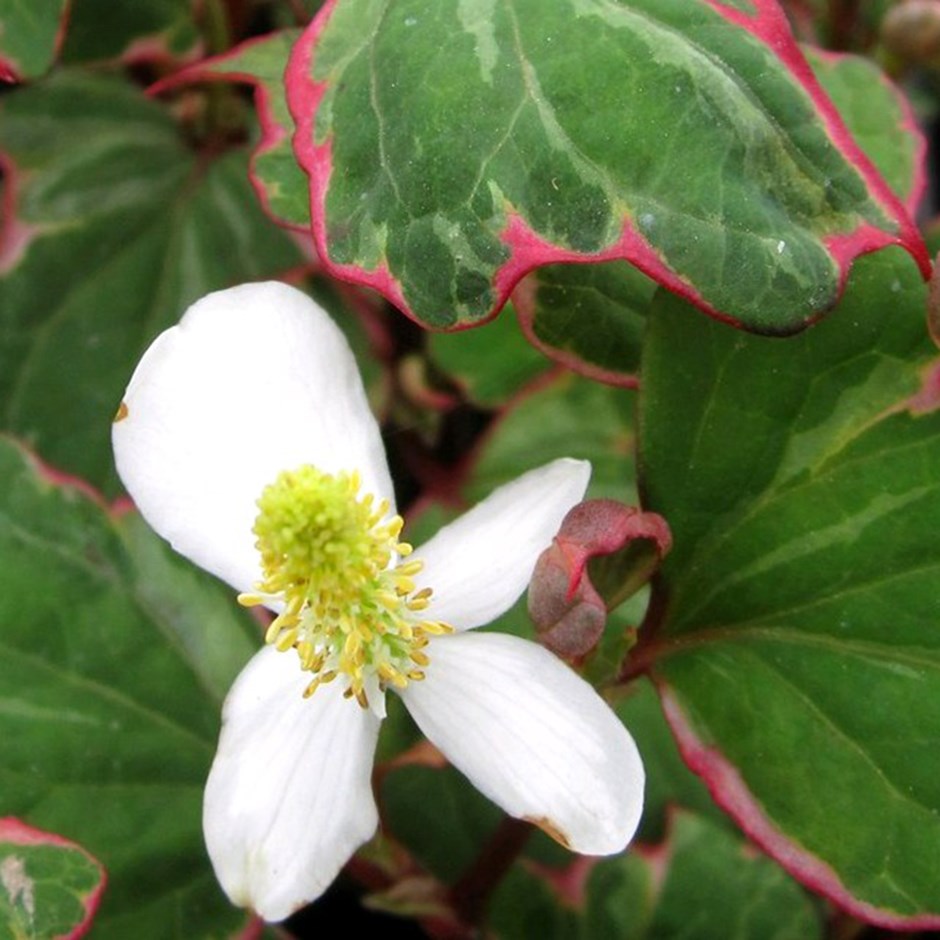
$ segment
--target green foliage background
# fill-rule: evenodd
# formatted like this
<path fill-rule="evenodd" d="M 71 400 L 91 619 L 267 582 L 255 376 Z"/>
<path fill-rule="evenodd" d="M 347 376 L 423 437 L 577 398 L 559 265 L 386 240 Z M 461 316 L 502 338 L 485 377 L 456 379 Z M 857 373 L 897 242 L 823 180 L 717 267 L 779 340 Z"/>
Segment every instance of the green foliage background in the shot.
<path fill-rule="evenodd" d="M 312 73 L 284 84 L 290 50 L 321 5 L 311 0 L 144 0 L 0 1 L 0 158 L 3 170 L 0 308 L 0 813 L 75 842 L 103 864 L 107 881 L 93 937 L 222 938 L 262 929 L 218 890 L 201 841 L 200 804 L 227 687 L 261 641 L 257 625 L 225 588 L 171 553 L 127 503 L 111 462 L 109 424 L 144 348 L 203 293 L 247 280 L 284 278 L 315 295 L 348 334 L 385 433 L 399 494 L 417 541 L 498 485 L 557 455 L 592 460 L 591 498 L 612 498 L 663 515 L 675 547 L 649 586 L 612 612 L 600 647 L 582 666 L 636 738 L 648 770 L 646 813 L 636 844 L 620 858 L 584 861 L 534 833 L 491 884 L 467 883 L 477 858 L 500 841 L 506 822 L 452 769 L 430 759 L 405 711 L 392 707 L 375 775 L 384 826 L 348 868 L 343 884 L 388 932 L 409 926 L 433 936 L 628 938 L 799 938 L 864 936 L 868 928 L 940 928 L 940 662 L 938 658 L 940 477 L 936 347 L 928 332 L 924 252 L 908 212 L 924 221 L 925 150 L 908 103 L 882 71 L 911 87 L 922 124 L 935 117 L 939 54 L 913 42 L 926 31 L 904 3 L 533 0 L 337 0 L 321 29 Z M 6 885 L 0 893 L 0 936 L 40 938 L 76 930 L 99 871 L 79 850 L 45 846 L 23 856 L 42 911 L 34 919 Z M 329 897 L 283 928 L 299 938 L 321 932 Z M 479 924 L 460 921 L 460 890 L 484 891 Z M 533 636 L 523 603 L 495 628 Z M 783 26 L 785 13 L 809 60 L 805 67 Z M 0 840 L 0 864 L 23 851 Z M 391 293 L 408 318 L 369 286 Z"/>

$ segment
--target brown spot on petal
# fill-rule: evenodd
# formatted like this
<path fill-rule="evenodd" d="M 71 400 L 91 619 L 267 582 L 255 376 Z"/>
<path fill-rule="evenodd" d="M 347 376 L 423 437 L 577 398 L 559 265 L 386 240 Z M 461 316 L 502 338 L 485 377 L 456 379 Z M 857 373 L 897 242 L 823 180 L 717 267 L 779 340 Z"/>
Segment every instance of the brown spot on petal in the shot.
<path fill-rule="evenodd" d="M 129 414 L 129 410 L 126 402 L 122 401 L 113 419 L 113 423 L 117 423 L 127 418 Z"/>
<path fill-rule="evenodd" d="M 565 833 L 550 819 L 543 817 L 524 817 L 526 821 L 538 827 L 550 837 L 567 849 L 571 850 L 571 846 Z"/>

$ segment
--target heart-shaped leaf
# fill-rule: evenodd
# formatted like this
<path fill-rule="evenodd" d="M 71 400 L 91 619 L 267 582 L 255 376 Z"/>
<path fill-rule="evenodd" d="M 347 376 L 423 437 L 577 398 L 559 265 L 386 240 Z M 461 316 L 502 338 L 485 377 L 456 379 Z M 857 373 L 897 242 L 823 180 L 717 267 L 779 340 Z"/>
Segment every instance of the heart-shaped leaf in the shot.
<path fill-rule="evenodd" d="M 828 321 L 787 342 L 743 335 L 728 327 L 693 315 L 679 299 L 663 296 L 651 315 L 641 398 L 641 484 L 646 506 L 667 518 L 674 537 L 673 551 L 664 563 L 634 666 L 651 667 L 686 759 L 751 836 L 800 878 L 864 919 L 903 928 L 940 926 L 940 757 L 932 743 L 940 736 L 940 635 L 936 591 L 940 557 L 940 419 L 935 350 L 924 327 L 925 289 L 908 261 L 892 250 L 859 260 L 840 308 Z"/>
<path fill-rule="evenodd" d="M 330 0 L 296 45 L 287 72 L 288 99 L 298 127 L 294 150 L 311 178 L 311 209 L 319 252 L 339 275 L 370 284 L 426 325 L 444 327 L 479 322 L 500 307 L 522 274 L 551 262 L 625 259 L 703 309 L 763 333 L 797 331 L 833 304 L 852 258 L 888 243 L 902 243 L 928 268 L 924 247 L 905 210 L 851 137 L 796 46 L 775 0 L 730 4 L 704 0 L 572 0 L 497 4 L 490 0 L 444 0 L 431 8 L 421 0 Z"/>

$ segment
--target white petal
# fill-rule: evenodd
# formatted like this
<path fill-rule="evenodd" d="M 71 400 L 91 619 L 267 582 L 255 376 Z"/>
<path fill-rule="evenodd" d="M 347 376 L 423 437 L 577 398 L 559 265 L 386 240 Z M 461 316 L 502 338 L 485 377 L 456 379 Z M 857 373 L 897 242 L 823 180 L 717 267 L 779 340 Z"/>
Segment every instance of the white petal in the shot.
<path fill-rule="evenodd" d="M 251 659 L 231 690 L 224 706 L 222 736 L 205 791 L 203 820 L 206 843 L 219 882 L 234 903 L 254 909 L 267 920 L 279 921 L 326 890 L 353 852 L 374 833 L 378 820 L 370 780 L 379 722 L 372 713 L 343 698 L 337 682 L 318 689 L 309 700 L 301 697 L 310 676 L 302 673 L 292 652 L 280 653 L 268 646 Z"/>
<path fill-rule="evenodd" d="M 401 695 L 421 730 L 479 790 L 513 816 L 535 822 L 576 852 L 600 855 L 620 852 L 633 836 L 641 816 L 645 775 L 636 746 L 621 722 L 591 686 L 547 650 L 521 638 L 491 633 L 449 635 L 432 641 L 427 651 L 431 660 L 425 681 L 410 684 Z"/>
<path fill-rule="evenodd" d="M 258 578 L 257 555 L 251 530 L 257 512 L 255 500 L 280 471 L 310 463 L 328 472 L 359 469 L 366 490 L 391 498 L 392 490 L 379 432 L 367 404 L 356 364 L 341 331 L 308 296 L 284 284 L 270 282 L 246 285 L 210 294 L 189 308 L 179 325 L 158 336 L 140 362 L 125 394 L 126 416 L 113 424 L 113 442 L 118 473 L 148 522 L 183 554 L 241 590 L 251 590 Z"/>
<path fill-rule="evenodd" d="M 539 555 L 550 544 L 567 512 L 582 499 L 590 478 L 591 468 L 589 462 L 564 458 L 542 466 L 497 489 L 478 505 L 441 530 L 415 553 L 426 565 L 415 581 L 419 587 L 430 586 L 433 590 L 433 601 L 426 615 L 443 621 L 461 631 L 489 623 L 513 606 L 527 586 Z"/>

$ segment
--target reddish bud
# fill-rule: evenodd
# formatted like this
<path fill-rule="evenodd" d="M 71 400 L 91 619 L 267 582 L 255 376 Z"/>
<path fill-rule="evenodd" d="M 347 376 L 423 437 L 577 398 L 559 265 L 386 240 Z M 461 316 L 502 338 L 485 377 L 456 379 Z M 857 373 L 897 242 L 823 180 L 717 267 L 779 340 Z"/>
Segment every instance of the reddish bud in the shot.
<path fill-rule="evenodd" d="M 594 500 L 579 504 L 569 512 L 551 546 L 542 553 L 536 565 L 529 589 L 528 602 L 529 612 L 542 642 L 556 653 L 568 659 L 581 659 L 594 648 L 602 636 L 607 614 L 634 593 L 647 581 L 671 547 L 671 535 L 665 520 L 655 513 L 645 513 L 612 500 Z M 590 574 L 587 565 L 593 558 Z"/>

